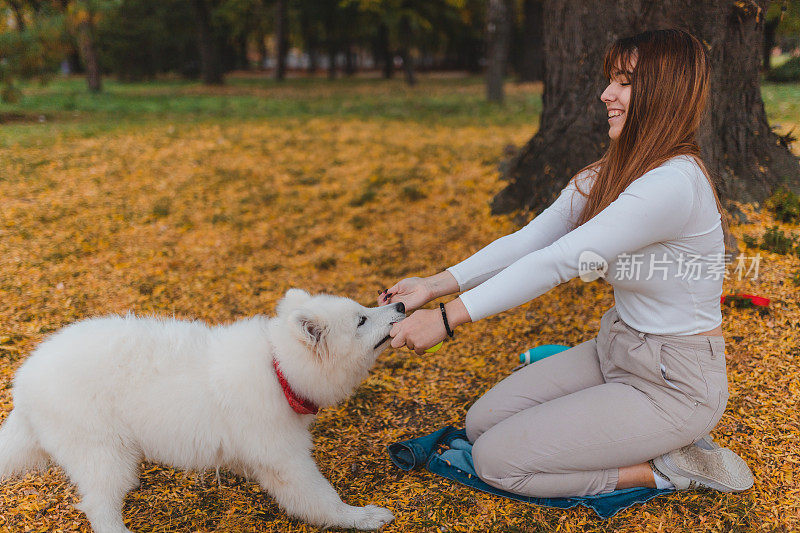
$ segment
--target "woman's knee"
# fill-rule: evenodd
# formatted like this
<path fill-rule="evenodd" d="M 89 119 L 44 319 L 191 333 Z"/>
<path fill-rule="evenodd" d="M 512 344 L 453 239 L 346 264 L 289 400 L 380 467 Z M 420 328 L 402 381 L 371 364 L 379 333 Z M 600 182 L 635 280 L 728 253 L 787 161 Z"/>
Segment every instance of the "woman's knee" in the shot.
<path fill-rule="evenodd" d="M 502 455 L 502 450 L 498 450 L 490 435 L 483 434 L 473 442 L 472 455 L 473 463 L 476 473 L 480 479 L 493 486 L 497 487 L 499 482 L 504 476 L 501 468 L 499 464 L 499 459 Z"/>
<path fill-rule="evenodd" d="M 470 442 L 475 443 L 479 437 L 489 429 L 496 423 L 496 417 L 492 417 L 492 409 L 490 404 L 487 400 L 485 395 L 476 401 L 467 411 L 465 419 L 465 430 L 467 437 Z"/>
<path fill-rule="evenodd" d="M 509 457 L 508 448 L 505 444 L 508 436 L 494 430 L 489 430 L 481 435 L 473 444 L 472 451 L 473 463 L 477 476 L 487 483 L 501 489 L 508 490 L 508 484 L 522 473 L 515 461 L 522 458 Z M 525 472 L 529 475 L 535 472 Z"/>

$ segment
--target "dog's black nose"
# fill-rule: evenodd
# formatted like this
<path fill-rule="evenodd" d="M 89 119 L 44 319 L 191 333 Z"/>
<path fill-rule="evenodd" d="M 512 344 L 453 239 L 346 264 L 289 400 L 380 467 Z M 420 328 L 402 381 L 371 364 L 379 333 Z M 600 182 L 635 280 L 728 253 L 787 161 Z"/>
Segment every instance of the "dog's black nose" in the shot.
<path fill-rule="evenodd" d="M 402 302 L 398 302 L 395 306 L 398 312 L 403 313 L 405 313 L 405 307 L 403 303 Z"/>

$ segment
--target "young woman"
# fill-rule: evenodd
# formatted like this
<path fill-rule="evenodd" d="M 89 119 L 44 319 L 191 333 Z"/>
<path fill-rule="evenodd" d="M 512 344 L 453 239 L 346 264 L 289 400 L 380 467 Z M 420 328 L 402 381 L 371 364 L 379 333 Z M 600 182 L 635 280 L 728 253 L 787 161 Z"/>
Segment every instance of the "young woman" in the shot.
<path fill-rule="evenodd" d="M 409 312 L 440 296 L 466 291 L 439 309 L 418 310 L 392 328 L 392 347 L 406 346 L 419 354 L 438 343 L 459 326 L 516 307 L 581 274 L 587 258 L 606 262 L 606 278 L 614 288 L 615 304 L 603 315 L 597 337 L 513 373 L 482 396 L 467 412 L 466 426 L 477 474 L 488 484 L 511 492 L 538 497 L 564 497 L 597 494 L 630 487 L 691 488 L 702 486 L 728 492 L 745 490 L 754 484 L 750 469 L 733 451 L 717 446 L 708 434 L 721 418 L 729 398 L 720 302 L 724 270 L 724 223 L 720 201 L 700 157 L 695 137 L 707 102 L 709 67 L 704 47 L 696 38 L 680 30 L 657 30 L 617 40 L 607 52 L 603 67 L 609 84 L 600 97 L 608 112 L 610 145 L 605 155 L 572 178 L 555 202 L 519 231 L 498 239 L 465 260 L 431 277 L 403 279 L 379 296 L 379 304 L 403 302 Z"/>

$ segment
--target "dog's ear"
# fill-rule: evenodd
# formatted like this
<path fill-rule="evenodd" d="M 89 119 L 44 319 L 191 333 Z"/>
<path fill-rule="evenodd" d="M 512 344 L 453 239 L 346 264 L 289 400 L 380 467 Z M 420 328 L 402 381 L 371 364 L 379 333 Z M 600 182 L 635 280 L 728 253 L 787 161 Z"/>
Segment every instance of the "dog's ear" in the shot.
<path fill-rule="evenodd" d="M 327 327 L 321 318 L 315 315 L 307 309 L 300 309 L 293 311 L 290 317 L 290 321 L 298 339 L 302 341 L 320 355 L 324 355 L 326 343 Z"/>
<path fill-rule="evenodd" d="M 280 301 L 277 306 L 277 315 L 286 314 L 299 307 L 309 299 L 311 298 L 308 292 L 300 289 L 293 288 L 288 290 Z"/>

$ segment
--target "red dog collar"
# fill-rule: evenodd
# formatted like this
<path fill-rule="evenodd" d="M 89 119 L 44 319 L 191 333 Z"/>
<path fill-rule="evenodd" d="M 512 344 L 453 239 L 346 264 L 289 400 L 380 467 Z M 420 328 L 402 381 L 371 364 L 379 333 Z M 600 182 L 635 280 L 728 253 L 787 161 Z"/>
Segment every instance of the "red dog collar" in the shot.
<path fill-rule="evenodd" d="M 277 360 L 273 359 L 273 366 L 285 396 L 289 404 L 294 411 L 299 414 L 309 414 L 316 415 L 320 408 L 314 403 L 300 397 L 294 392 L 282 373 L 278 365 Z"/>

